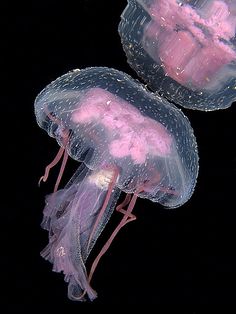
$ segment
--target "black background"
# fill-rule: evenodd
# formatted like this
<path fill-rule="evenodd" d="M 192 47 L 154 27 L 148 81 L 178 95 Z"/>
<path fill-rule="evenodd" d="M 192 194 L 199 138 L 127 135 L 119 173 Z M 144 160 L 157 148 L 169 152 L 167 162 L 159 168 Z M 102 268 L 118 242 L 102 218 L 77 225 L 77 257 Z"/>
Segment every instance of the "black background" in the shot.
<path fill-rule="evenodd" d="M 116 68 L 138 78 L 127 64 L 117 30 L 121 12 L 126 6 L 126 0 L 107 0 L 47 1 L 36 1 L 1 4 L 1 80 L 1 100 L 2 144 L 1 155 L 4 159 L 1 163 L 2 172 L 1 229 L 3 233 L 0 246 L 1 266 L 1 283 L 2 291 L 0 295 L 3 313 L 18 313 L 39 312 L 46 313 L 48 308 L 59 312 L 70 313 L 103 304 L 127 304 L 182 305 L 189 308 L 188 313 L 193 313 L 199 305 L 235 304 L 235 270 L 236 260 L 235 251 L 236 227 L 234 198 L 235 194 L 236 158 L 235 147 L 236 126 L 235 121 L 236 107 L 209 113 L 182 109 L 190 120 L 198 141 L 200 160 L 200 172 L 195 193 L 187 204 L 175 210 L 166 210 L 158 205 L 146 200 L 138 200 L 135 210 L 138 220 L 124 228 L 117 237 L 109 251 L 100 263 L 92 284 L 98 292 L 98 299 L 92 303 L 82 304 L 67 300 L 67 285 L 63 280 L 63 275 L 51 272 L 51 265 L 40 257 L 39 253 L 47 243 L 47 233 L 40 228 L 45 195 L 51 192 L 53 183 L 56 177 L 56 169 L 52 171 L 51 177 L 47 183 L 38 188 L 37 181 L 42 174 L 45 166 L 54 156 L 58 148 L 54 140 L 36 125 L 33 109 L 35 96 L 52 80 L 72 69 L 90 66 L 106 66 Z M 68 180 L 77 167 L 77 162 L 70 161 L 63 180 L 63 184 Z M 108 235 L 118 218 L 116 213 L 102 240 Z"/>

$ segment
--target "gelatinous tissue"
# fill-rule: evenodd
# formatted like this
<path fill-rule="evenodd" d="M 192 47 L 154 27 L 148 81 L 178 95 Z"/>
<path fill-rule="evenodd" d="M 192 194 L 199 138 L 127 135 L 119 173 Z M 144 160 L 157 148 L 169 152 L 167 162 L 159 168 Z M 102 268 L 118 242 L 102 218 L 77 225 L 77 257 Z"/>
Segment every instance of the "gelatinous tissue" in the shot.
<path fill-rule="evenodd" d="M 52 194 L 47 196 L 42 225 L 49 233 L 49 243 L 42 252 L 42 256 L 53 264 L 53 271 L 63 272 L 68 283 L 68 297 L 73 300 L 96 299 L 96 293 L 91 286 L 91 280 L 100 259 L 107 250 L 118 232 L 125 225 L 136 218 L 132 212 L 137 197 L 145 198 L 169 208 L 174 208 L 182 205 L 192 196 L 198 173 L 198 156 L 196 140 L 189 122 L 182 112 L 162 98 L 146 90 L 144 86 L 138 83 L 126 74 L 113 69 L 99 67 L 72 71 L 57 79 L 46 87 L 35 99 L 35 112 L 38 124 L 51 136 L 56 139 L 61 148 L 53 161 L 46 167 L 44 176 L 40 179 L 46 181 L 51 168 L 62 159 L 61 169 Z M 115 209 L 121 216 L 120 222 L 93 262 L 89 272 L 87 271 L 86 262 L 98 238 Z M 75 174 L 63 189 L 58 189 L 68 156 L 81 163 Z M 122 191 L 126 197 L 116 205 Z"/>
<path fill-rule="evenodd" d="M 229 107 L 236 98 L 236 0 L 197 0 L 193 1 L 163 0 L 128 0 L 128 5 L 123 13 L 119 27 L 119 31 L 124 49 L 129 63 L 150 88 L 175 103 L 188 108 L 203 110 L 215 110 Z"/>

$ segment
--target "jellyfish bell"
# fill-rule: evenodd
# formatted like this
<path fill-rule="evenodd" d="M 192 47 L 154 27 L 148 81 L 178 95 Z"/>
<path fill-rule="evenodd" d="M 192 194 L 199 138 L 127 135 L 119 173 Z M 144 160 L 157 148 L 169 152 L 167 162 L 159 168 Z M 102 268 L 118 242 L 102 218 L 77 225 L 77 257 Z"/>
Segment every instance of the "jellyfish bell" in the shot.
<path fill-rule="evenodd" d="M 42 180 L 46 181 L 50 170 L 62 158 L 62 163 L 53 193 L 47 197 L 42 227 L 49 231 L 49 243 L 41 255 L 53 264 L 53 270 L 64 273 L 68 286 L 68 297 L 73 300 L 83 300 L 87 296 L 91 301 L 96 297 L 96 293 L 91 287 L 90 282 L 100 259 L 107 250 L 120 229 L 129 222 L 136 219 L 133 210 L 137 197 L 145 198 L 169 208 L 174 208 L 182 205 L 192 196 L 198 173 L 198 155 L 196 141 L 190 123 L 181 111 L 160 97 L 149 92 L 145 87 L 122 72 L 113 69 L 96 67 L 72 71 L 57 79 L 46 87 L 35 99 L 35 112 L 38 123 L 48 134 L 56 139 L 61 147 L 56 157 L 46 168 Z M 86 269 L 86 260 L 115 209 L 122 214 L 122 218 L 93 263 L 89 273 Z M 82 163 L 64 189 L 57 190 L 68 156 Z M 126 193 L 126 197 L 118 206 L 116 204 L 122 191 Z"/>
<path fill-rule="evenodd" d="M 210 0 L 184 1 L 172 0 L 128 0 L 128 5 L 123 13 L 119 28 L 121 39 L 129 64 L 146 83 L 154 90 L 173 102 L 187 108 L 210 111 L 229 107 L 236 98 L 235 86 L 236 68 L 236 21 L 235 0 Z"/>

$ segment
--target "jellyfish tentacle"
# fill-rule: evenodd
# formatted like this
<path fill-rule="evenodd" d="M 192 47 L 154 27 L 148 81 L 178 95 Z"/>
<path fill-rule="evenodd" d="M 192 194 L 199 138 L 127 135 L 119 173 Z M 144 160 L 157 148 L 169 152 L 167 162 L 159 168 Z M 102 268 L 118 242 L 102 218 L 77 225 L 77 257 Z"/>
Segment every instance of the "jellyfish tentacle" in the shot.
<path fill-rule="evenodd" d="M 65 148 L 64 150 L 63 159 L 60 169 L 56 182 L 54 188 L 53 192 L 56 192 L 58 189 L 62 176 L 64 172 L 65 168 L 68 158 L 68 154 Z"/>
<path fill-rule="evenodd" d="M 60 147 L 60 148 L 57 154 L 51 163 L 46 166 L 44 174 L 39 180 L 38 185 L 40 185 L 41 181 L 46 182 L 48 178 L 50 170 L 55 166 L 58 164 L 62 157 L 63 157 L 62 165 L 61 165 L 59 173 L 54 187 L 54 192 L 56 192 L 60 183 L 68 158 L 68 155 L 66 149 L 67 146 L 69 141 L 69 132 L 65 132 L 64 134 L 63 141 L 63 147 Z"/>
<path fill-rule="evenodd" d="M 70 132 L 63 127 L 63 130 L 61 131 L 62 141 L 63 146 L 61 147 L 55 157 L 52 161 L 52 162 L 47 165 L 45 169 L 44 175 L 40 177 L 38 184 L 40 186 L 41 181 L 46 182 L 48 178 L 50 170 L 55 166 L 58 164 L 62 157 L 63 157 L 63 159 L 59 174 L 56 182 L 54 188 L 54 192 L 58 191 L 57 190 L 63 174 L 68 157 L 68 155 L 66 151 L 66 146 L 68 145 L 70 134 Z M 44 110 L 49 119 L 54 122 L 59 126 L 63 123 L 59 120 L 59 119 L 55 117 L 49 112 L 48 108 L 45 108 Z"/>
<path fill-rule="evenodd" d="M 126 196 L 122 203 L 119 204 L 116 208 L 117 211 L 121 211 L 119 210 L 121 209 L 125 206 L 127 206 L 130 202 L 131 198 L 131 194 L 126 194 Z"/>
<path fill-rule="evenodd" d="M 109 238 L 95 259 L 91 267 L 90 272 L 88 278 L 89 285 L 91 281 L 94 273 L 101 258 L 106 252 L 109 248 L 114 239 L 122 227 L 123 227 L 128 223 L 132 221 L 136 220 L 136 216 L 132 214 L 132 211 L 135 205 L 138 195 L 134 194 L 131 198 L 131 194 L 127 194 L 123 202 L 116 207 L 116 210 L 124 214 L 123 218 L 122 219 Z M 78 300 L 83 300 L 83 299 L 87 292 L 85 288 L 82 294 L 78 297 Z M 124 206 L 129 205 L 127 209 L 128 210 L 123 209 Z"/>
<path fill-rule="evenodd" d="M 133 220 L 137 219 L 136 218 L 136 216 L 135 215 L 131 213 L 127 213 L 127 212 L 128 211 L 123 208 L 124 207 L 130 203 L 131 199 L 131 194 L 127 194 L 123 202 L 116 207 L 116 211 L 122 213 L 124 215 L 128 215 L 130 219 L 131 218 Z"/>
<path fill-rule="evenodd" d="M 40 177 L 38 184 L 39 186 L 41 182 L 41 181 L 46 182 L 48 178 L 50 170 L 55 166 L 56 166 L 61 159 L 64 153 L 65 148 L 64 147 L 60 147 L 60 148 L 57 154 L 51 163 L 48 164 L 45 169 L 44 175 Z"/>
<path fill-rule="evenodd" d="M 118 209 L 120 210 L 116 210 L 121 213 L 125 216 L 127 215 L 128 216 L 127 221 L 128 219 L 131 220 L 136 220 L 137 218 L 134 214 L 130 213 L 126 213 L 128 212 L 124 209 Z"/>
<path fill-rule="evenodd" d="M 111 235 L 103 247 L 100 252 L 95 259 L 91 267 L 90 272 L 88 278 L 88 282 L 90 283 L 92 279 L 94 273 L 99 262 L 101 258 L 106 252 L 109 248 L 114 239 L 122 227 L 123 227 L 128 223 L 136 219 L 137 218 L 133 215 L 132 217 L 132 211 L 135 205 L 138 195 L 136 194 L 134 194 L 131 199 L 129 203 L 129 205 L 126 211 L 124 211 L 124 215 L 122 219 Z"/>

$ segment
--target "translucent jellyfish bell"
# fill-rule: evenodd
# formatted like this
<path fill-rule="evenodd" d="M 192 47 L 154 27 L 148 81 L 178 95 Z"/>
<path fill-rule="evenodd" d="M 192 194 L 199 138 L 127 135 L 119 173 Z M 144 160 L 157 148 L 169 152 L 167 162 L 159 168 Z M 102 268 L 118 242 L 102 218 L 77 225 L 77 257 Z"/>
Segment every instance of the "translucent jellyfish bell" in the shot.
<path fill-rule="evenodd" d="M 48 134 L 56 139 L 61 147 L 56 157 L 47 167 L 42 180 L 46 181 L 50 169 L 63 157 L 61 169 L 53 193 L 47 197 L 42 226 L 49 231 L 49 243 L 41 255 L 52 263 L 54 271 L 63 272 L 68 283 L 68 297 L 73 300 L 83 300 L 86 294 L 91 301 L 97 296 L 90 284 L 95 269 L 101 257 L 106 251 L 120 229 L 135 218 L 132 212 L 137 197 L 146 198 L 170 208 L 181 206 L 192 196 L 198 173 L 198 157 L 196 141 L 189 122 L 182 112 L 163 99 L 149 92 L 140 84 L 127 75 L 114 69 L 102 68 L 88 68 L 83 70 L 77 70 L 67 73 L 50 84 L 37 96 L 35 103 L 35 112 L 39 126 L 46 130 Z M 85 263 L 93 247 L 115 208 L 123 215 L 119 224 L 95 260 L 89 273 L 87 273 Z M 68 155 L 82 164 L 64 189 L 57 190 Z M 125 199 L 116 207 L 121 191 L 126 193 Z"/>
<path fill-rule="evenodd" d="M 236 98 L 236 0 L 128 0 L 128 5 L 122 15 L 119 30 L 124 50 L 127 56 L 129 64 L 152 89 L 173 102 L 187 108 L 203 110 L 215 110 L 229 107 Z"/>

